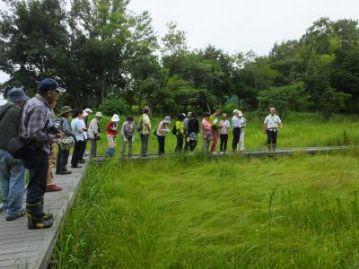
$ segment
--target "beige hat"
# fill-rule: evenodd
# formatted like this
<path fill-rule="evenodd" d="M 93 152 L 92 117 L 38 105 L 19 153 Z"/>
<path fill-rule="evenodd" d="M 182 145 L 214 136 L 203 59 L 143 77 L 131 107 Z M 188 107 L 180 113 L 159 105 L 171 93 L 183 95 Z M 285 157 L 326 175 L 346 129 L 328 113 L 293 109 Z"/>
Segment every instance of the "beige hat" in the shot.
<path fill-rule="evenodd" d="M 238 115 L 239 117 L 243 117 L 243 115 L 242 111 L 238 111 Z"/>
<path fill-rule="evenodd" d="M 96 112 L 95 117 L 100 118 L 104 117 L 103 116 L 102 112 Z"/>

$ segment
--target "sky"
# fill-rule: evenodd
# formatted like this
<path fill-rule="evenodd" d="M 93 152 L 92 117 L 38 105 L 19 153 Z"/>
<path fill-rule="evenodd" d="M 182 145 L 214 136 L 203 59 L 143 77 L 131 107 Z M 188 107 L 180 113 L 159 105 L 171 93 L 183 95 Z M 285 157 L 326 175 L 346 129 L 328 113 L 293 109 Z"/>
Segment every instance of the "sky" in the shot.
<path fill-rule="evenodd" d="M 129 8 L 137 13 L 147 10 L 152 14 L 154 30 L 162 36 L 167 32 L 166 24 L 171 21 L 177 22 L 179 29 L 186 32 L 189 47 L 193 49 L 198 48 L 204 48 L 210 44 L 227 52 L 233 53 L 238 52 L 245 52 L 252 50 L 259 55 L 268 54 L 275 42 L 281 42 L 287 40 L 300 38 L 311 24 L 321 17 L 328 17 L 333 20 L 345 18 L 359 20 L 359 0 L 353 0 L 237 0 L 131 0 Z M 0 82 L 8 79 L 6 75 L 0 73 Z M 0 3 L 0 8 L 4 8 Z"/>

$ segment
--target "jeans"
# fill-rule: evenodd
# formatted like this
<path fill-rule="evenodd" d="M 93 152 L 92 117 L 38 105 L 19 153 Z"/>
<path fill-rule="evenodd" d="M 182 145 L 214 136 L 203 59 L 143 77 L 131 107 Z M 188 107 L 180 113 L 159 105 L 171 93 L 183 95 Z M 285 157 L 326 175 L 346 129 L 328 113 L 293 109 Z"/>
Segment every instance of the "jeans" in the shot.
<path fill-rule="evenodd" d="M 197 140 L 190 140 L 189 143 L 189 148 L 192 153 L 195 149 L 197 145 Z"/>
<path fill-rule="evenodd" d="M 159 146 L 158 151 L 158 155 L 160 156 L 164 154 L 165 152 L 165 136 L 157 136 Z"/>
<path fill-rule="evenodd" d="M 29 204 L 36 204 L 42 201 L 46 190 L 47 184 L 47 176 L 49 165 L 49 154 L 40 149 L 33 150 L 28 150 L 24 159 L 24 165 L 29 171 L 29 183 L 27 187 L 27 195 L 26 202 Z"/>
<path fill-rule="evenodd" d="M 22 161 L 14 158 L 6 151 L 0 149 L 0 179 L 2 198 L 6 215 L 6 217 L 11 217 L 15 216 L 19 213 L 22 208 L 22 204 L 24 193 L 24 189 L 25 169 Z"/>
<path fill-rule="evenodd" d="M 66 168 L 70 152 L 70 150 L 68 149 L 61 149 L 60 145 L 58 148 L 58 151 L 56 165 L 56 173 L 58 173 L 58 174 L 64 171 L 67 171 L 67 168 Z"/>
<path fill-rule="evenodd" d="M 238 144 L 240 140 L 241 130 L 242 129 L 238 127 L 234 127 L 236 128 L 233 128 L 233 135 L 232 150 L 235 151 L 237 150 Z"/>
<path fill-rule="evenodd" d="M 132 157 L 132 148 L 133 142 L 132 138 L 127 138 L 125 142 L 125 140 L 122 140 L 121 154 L 123 158 L 124 157 L 125 157 L 127 145 L 128 145 L 128 157 Z"/>
<path fill-rule="evenodd" d="M 175 150 L 177 152 L 181 152 L 183 149 L 183 145 L 184 135 L 182 134 L 178 134 L 177 136 L 176 134 L 177 142 Z"/>
<path fill-rule="evenodd" d="M 90 153 L 90 159 L 96 158 L 97 156 L 97 140 L 93 139 L 89 139 L 90 141 L 91 146 Z"/>
<path fill-rule="evenodd" d="M 83 157 L 82 153 L 85 146 L 85 143 L 86 142 L 78 140 L 80 141 L 76 141 L 72 157 L 71 164 L 74 167 L 78 166 L 78 163 Z"/>
<path fill-rule="evenodd" d="M 227 148 L 228 136 L 228 134 L 221 134 L 220 137 L 220 151 L 222 152 L 226 152 Z"/>
<path fill-rule="evenodd" d="M 141 157 L 145 157 L 147 156 L 148 142 L 149 138 L 149 134 L 142 134 L 140 135 L 141 139 L 141 151 L 140 155 Z"/>
<path fill-rule="evenodd" d="M 184 140 L 185 138 L 184 147 L 184 151 L 188 151 L 190 148 L 190 141 L 189 136 L 190 135 L 186 134 Z"/>
<path fill-rule="evenodd" d="M 108 145 L 108 147 L 105 153 L 105 157 L 113 157 L 115 154 L 116 141 L 116 137 L 115 136 L 107 135 Z"/>
<path fill-rule="evenodd" d="M 203 152 L 205 153 L 209 153 L 210 144 L 212 140 L 211 137 L 203 137 Z"/>

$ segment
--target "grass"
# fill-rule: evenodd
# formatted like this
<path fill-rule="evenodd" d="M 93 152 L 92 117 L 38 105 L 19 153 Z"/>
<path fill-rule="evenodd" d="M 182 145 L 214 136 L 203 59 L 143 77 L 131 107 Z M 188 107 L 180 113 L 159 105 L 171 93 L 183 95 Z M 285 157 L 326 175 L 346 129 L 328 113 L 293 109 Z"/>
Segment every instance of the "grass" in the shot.
<path fill-rule="evenodd" d="M 284 123 L 285 128 L 279 132 L 278 144 L 278 148 L 304 147 L 325 146 L 354 145 L 359 145 L 359 116 L 335 115 L 329 120 L 324 120 L 320 115 L 308 113 L 294 113 L 289 115 Z M 262 131 L 262 119 L 254 114 L 246 116 L 248 123 L 245 132 L 245 142 L 247 150 L 262 150 L 266 148 L 266 136 Z M 171 133 L 166 136 L 166 153 L 174 153 L 176 142 L 176 137 Z M 157 138 L 151 133 L 149 144 L 149 154 L 157 154 L 158 148 Z M 135 142 L 133 148 L 133 154 L 139 154 L 140 150 L 140 141 L 138 133 L 136 133 Z M 106 138 L 103 134 L 100 143 L 100 147 L 99 154 L 103 155 L 107 144 Z M 156 128 L 160 118 L 156 117 L 151 119 L 153 128 Z M 200 135 L 196 152 L 200 152 L 202 149 L 201 135 Z M 117 138 L 117 156 L 119 156 L 121 141 Z M 229 139 L 229 150 L 232 140 L 232 135 L 230 132 Z M 102 121 L 102 126 L 109 120 L 105 117 Z"/>
<path fill-rule="evenodd" d="M 358 150 L 336 155 L 320 155 L 312 157 L 301 155 L 287 158 L 269 159 L 246 159 L 239 157 L 220 159 L 208 159 L 202 156 L 194 157 L 181 156 L 147 162 L 141 161 L 137 162 L 125 161 L 120 164 L 114 160 L 106 164 L 90 166 L 74 207 L 67 220 L 54 255 L 53 268 L 64 268 L 357 268 L 359 259 L 359 206 L 358 201 L 359 181 Z"/>

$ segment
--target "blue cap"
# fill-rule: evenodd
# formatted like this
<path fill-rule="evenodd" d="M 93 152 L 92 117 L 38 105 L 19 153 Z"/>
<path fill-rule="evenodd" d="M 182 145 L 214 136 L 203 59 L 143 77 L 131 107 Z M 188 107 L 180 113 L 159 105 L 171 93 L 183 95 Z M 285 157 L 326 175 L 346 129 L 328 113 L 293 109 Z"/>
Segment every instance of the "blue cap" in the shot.
<path fill-rule="evenodd" d="M 61 93 L 65 92 L 66 90 L 62 88 L 60 88 L 58 82 L 55 80 L 50 78 L 46 78 L 39 82 L 37 89 L 38 93 L 42 93 L 46 92 L 50 90 L 56 90 L 60 92 Z"/>
<path fill-rule="evenodd" d="M 22 88 L 12 88 L 7 94 L 7 98 L 10 102 L 14 103 L 21 102 L 26 102 L 29 98 L 26 94 Z"/>

